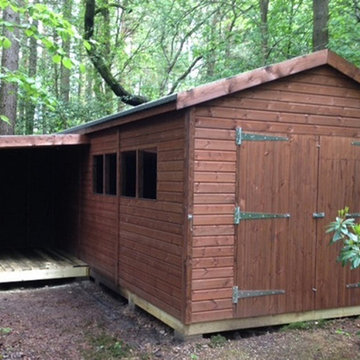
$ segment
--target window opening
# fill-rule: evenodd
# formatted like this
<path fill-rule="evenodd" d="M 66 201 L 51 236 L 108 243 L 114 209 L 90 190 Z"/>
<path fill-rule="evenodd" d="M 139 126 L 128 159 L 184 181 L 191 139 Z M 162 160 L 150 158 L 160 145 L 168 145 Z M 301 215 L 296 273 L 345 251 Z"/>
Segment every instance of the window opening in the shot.
<path fill-rule="evenodd" d="M 157 191 L 157 152 L 156 148 L 153 149 L 139 150 L 139 197 L 143 198 L 152 199 L 156 199 Z"/>
<path fill-rule="evenodd" d="M 93 157 L 93 191 L 100 194 L 103 193 L 103 185 L 104 181 L 103 176 L 104 172 L 103 171 L 104 167 L 103 160 L 103 155 L 96 155 L 94 156 Z"/>

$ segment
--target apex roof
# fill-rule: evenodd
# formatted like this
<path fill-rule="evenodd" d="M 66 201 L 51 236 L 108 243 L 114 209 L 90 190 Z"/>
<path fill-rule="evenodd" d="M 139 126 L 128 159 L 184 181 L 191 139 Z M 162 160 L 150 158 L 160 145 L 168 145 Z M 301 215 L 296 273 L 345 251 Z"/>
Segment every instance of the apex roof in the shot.
<path fill-rule="evenodd" d="M 279 79 L 324 65 L 328 65 L 342 73 L 360 84 L 360 69 L 335 53 L 327 49 L 322 50 L 306 55 L 301 56 L 275 64 L 242 73 L 238 75 L 195 87 L 195 88 L 155 100 L 115 114 L 72 128 L 66 130 L 62 133 L 90 133 L 110 127 L 134 121 L 155 115 L 171 111 L 179 110 L 243 90 L 247 89 Z"/>

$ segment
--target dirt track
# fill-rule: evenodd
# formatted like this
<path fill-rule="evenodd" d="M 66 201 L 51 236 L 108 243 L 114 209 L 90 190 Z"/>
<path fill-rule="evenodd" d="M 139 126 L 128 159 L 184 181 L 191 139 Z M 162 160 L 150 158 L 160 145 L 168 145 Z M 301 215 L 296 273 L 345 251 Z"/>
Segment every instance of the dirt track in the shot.
<path fill-rule="evenodd" d="M 233 332 L 182 343 L 174 340 L 171 329 L 140 310 L 130 311 L 125 300 L 108 293 L 89 281 L 37 288 L 0 290 L 0 359 L 67 359 L 71 360 L 82 359 L 100 360 L 121 358 L 134 359 L 232 359 L 241 360 L 264 359 L 268 360 L 283 359 L 331 359 L 335 360 L 360 359 L 360 319 L 354 318 L 307 324 L 303 324 L 308 330 L 273 328 L 250 331 Z"/>

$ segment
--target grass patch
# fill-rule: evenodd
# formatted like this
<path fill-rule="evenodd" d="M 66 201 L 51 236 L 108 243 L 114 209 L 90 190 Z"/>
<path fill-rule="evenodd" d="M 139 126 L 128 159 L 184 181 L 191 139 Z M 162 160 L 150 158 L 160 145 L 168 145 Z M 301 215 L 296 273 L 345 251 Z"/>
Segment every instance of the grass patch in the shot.
<path fill-rule="evenodd" d="M 12 331 L 12 329 L 7 327 L 0 327 L 0 335 L 7 335 L 11 333 Z"/>
<path fill-rule="evenodd" d="M 87 360 L 101 360 L 105 359 L 110 360 L 115 359 L 119 359 L 129 356 L 131 348 L 126 344 L 122 341 L 114 337 L 104 333 L 103 333 L 98 336 L 90 338 L 91 349 L 84 351 L 84 358 Z"/>
<path fill-rule="evenodd" d="M 327 322 L 327 320 L 323 319 L 316 321 L 307 321 L 297 322 L 291 323 L 282 327 L 280 331 L 297 330 L 311 330 L 319 328 L 324 328 Z"/>
<path fill-rule="evenodd" d="M 226 344 L 227 340 L 225 337 L 219 334 L 211 336 L 210 341 L 210 342 L 209 346 L 213 348 L 222 347 Z"/>

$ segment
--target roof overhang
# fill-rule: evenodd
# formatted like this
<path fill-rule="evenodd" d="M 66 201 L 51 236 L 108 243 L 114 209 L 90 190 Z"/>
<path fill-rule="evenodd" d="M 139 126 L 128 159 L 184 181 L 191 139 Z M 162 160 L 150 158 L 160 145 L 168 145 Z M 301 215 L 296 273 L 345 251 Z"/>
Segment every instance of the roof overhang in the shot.
<path fill-rule="evenodd" d="M 106 129 L 112 126 L 116 126 L 139 120 L 153 116 L 159 115 L 163 113 L 176 110 L 176 104 L 177 94 L 173 94 L 159 99 L 142 104 L 115 114 L 110 115 L 97 120 L 91 121 L 81 125 L 67 129 L 61 132 L 61 134 L 74 133 L 78 133 L 85 134 Z"/>
<path fill-rule="evenodd" d="M 324 65 L 328 65 L 339 71 L 345 75 L 359 83 L 360 81 L 360 69 L 355 66 L 333 52 L 326 49 L 271 65 L 260 68 L 240 74 L 235 76 L 210 83 L 179 93 L 177 97 L 177 109 L 181 109 L 211 100 L 272 81 L 292 75 Z"/>
<path fill-rule="evenodd" d="M 0 149 L 26 148 L 33 147 L 49 147 L 69 145 L 84 145 L 90 143 L 86 136 L 78 134 L 68 134 L 64 135 L 60 134 L 55 134 L 53 135 L 34 135 L 16 136 L 10 135 L 4 136 L 0 136 Z"/>

